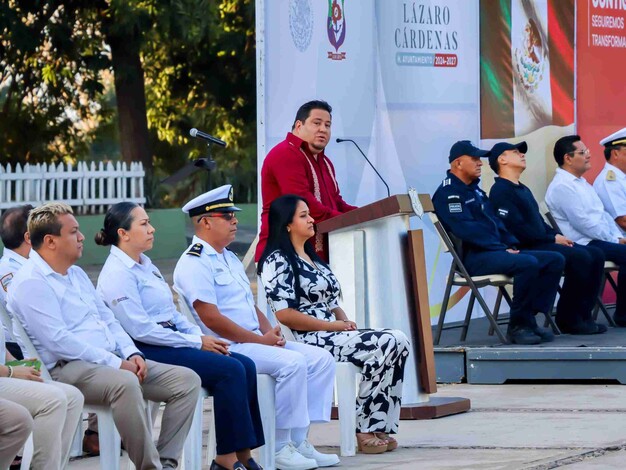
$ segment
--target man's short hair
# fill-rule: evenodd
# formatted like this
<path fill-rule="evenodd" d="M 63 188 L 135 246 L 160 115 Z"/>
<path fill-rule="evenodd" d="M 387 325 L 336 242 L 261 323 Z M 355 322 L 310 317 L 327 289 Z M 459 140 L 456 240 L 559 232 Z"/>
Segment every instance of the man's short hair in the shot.
<path fill-rule="evenodd" d="M 564 163 L 564 159 L 565 155 L 572 152 L 576 150 L 574 143 L 581 141 L 580 135 L 569 135 L 561 138 L 556 141 L 553 152 L 554 158 L 559 167 L 562 167 Z"/>
<path fill-rule="evenodd" d="M 0 217 L 0 237 L 4 246 L 10 250 L 14 250 L 20 247 L 25 241 L 24 236 L 27 231 L 27 224 L 29 213 L 33 208 L 33 206 L 30 204 L 8 208 Z"/>
<path fill-rule="evenodd" d="M 616 145 L 610 145 L 605 147 L 604 150 L 604 155 L 606 160 L 609 161 L 610 159 L 612 150 L 618 150 L 623 147 L 625 147 L 625 145 L 621 145 L 620 144 Z"/>
<path fill-rule="evenodd" d="M 62 225 L 59 221 L 58 217 L 65 214 L 73 214 L 72 208 L 67 204 L 60 202 L 50 202 L 31 210 L 28 219 L 28 230 L 33 249 L 37 249 L 42 246 L 45 235 L 51 235 L 60 236 Z"/>
<path fill-rule="evenodd" d="M 294 129 L 297 121 L 303 122 L 309 117 L 312 110 L 317 109 L 321 109 L 327 112 L 332 115 L 332 108 L 326 101 L 320 100 L 314 100 L 308 102 L 304 104 L 298 109 L 294 122 L 292 126 L 292 130 Z"/>

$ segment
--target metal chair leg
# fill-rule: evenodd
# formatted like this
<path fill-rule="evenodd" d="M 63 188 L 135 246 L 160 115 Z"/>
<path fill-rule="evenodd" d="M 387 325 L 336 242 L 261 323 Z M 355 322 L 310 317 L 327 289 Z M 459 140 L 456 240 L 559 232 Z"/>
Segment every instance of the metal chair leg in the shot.
<path fill-rule="evenodd" d="M 448 279 L 440 312 L 436 331 L 434 341 L 434 345 L 438 345 L 440 341 L 441 336 L 444 324 L 445 316 L 446 313 L 452 286 L 452 277 L 454 274 L 453 266 L 452 266 L 449 274 Z"/>
<path fill-rule="evenodd" d="M 495 332 L 502 343 L 507 344 L 509 343 L 505 336 L 502 332 L 482 296 L 474 284 L 470 285 L 475 296 L 488 319 Z"/>
<path fill-rule="evenodd" d="M 615 327 L 617 326 L 611 315 L 609 313 L 606 307 L 602 301 L 600 297 L 598 297 L 595 309 L 595 312 L 594 321 L 597 320 L 597 317 L 600 310 L 601 310 L 604 316 L 611 327 Z"/>
<path fill-rule="evenodd" d="M 498 293 L 494 307 L 494 310 L 493 315 L 496 322 L 497 324 L 502 298 L 502 291 L 503 287 L 498 287 Z M 494 327 L 490 326 L 488 333 L 489 336 L 493 336 L 494 332 Z"/>
<path fill-rule="evenodd" d="M 471 316 L 473 309 L 475 301 L 475 297 L 473 292 L 470 297 L 463 325 L 460 341 L 463 342 L 466 340 L 467 332 L 468 332 L 469 324 L 471 320 Z"/>

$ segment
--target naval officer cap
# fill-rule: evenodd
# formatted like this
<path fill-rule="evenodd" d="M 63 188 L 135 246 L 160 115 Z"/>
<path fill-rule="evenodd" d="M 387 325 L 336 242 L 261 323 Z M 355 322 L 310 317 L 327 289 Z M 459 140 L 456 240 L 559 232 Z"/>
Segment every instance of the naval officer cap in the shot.
<path fill-rule="evenodd" d="M 622 146 L 626 146 L 626 128 L 624 128 L 606 137 L 600 141 L 600 144 L 606 147 L 622 145 Z"/>
<path fill-rule="evenodd" d="M 451 146 L 449 157 L 449 162 L 451 163 L 458 158 L 465 155 L 472 157 L 487 158 L 490 152 L 483 150 L 476 147 L 468 140 L 461 140 L 463 141 L 458 141 Z"/>
<path fill-rule="evenodd" d="M 233 190 L 232 185 L 227 184 L 207 192 L 195 198 L 188 202 L 183 206 L 182 211 L 192 217 L 213 212 L 227 212 L 240 211 L 241 209 L 235 206 L 233 200 Z"/>

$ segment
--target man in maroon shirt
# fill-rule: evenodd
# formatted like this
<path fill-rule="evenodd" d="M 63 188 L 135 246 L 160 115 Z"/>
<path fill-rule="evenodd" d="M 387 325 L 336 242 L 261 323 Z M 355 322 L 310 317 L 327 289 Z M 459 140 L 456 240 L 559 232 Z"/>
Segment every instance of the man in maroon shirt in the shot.
<path fill-rule="evenodd" d="M 285 194 L 294 194 L 305 198 L 312 217 L 319 222 L 357 208 L 348 204 L 342 199 L 336 179 L 334 167 L 328 157 L 324 154 L 324 150 L 330 139 L 331 133 L 331 106 L 324 101 L 311 101 L 304 104 L 298 109 L 292 129 L 287 135 L 285 140 L 275 146 L 267 155 L 261 171 L 261 187 L 263 204 L 261 218 L 261 228 L 255 259 L 259 260 L 265 246 L 269 231 L 268 222 L 269 206 L 277 198 Z M 324 259 L 328 259 L 326 243 L 319 233 L 309 241 L 314 244 L 316 252 Z"/>

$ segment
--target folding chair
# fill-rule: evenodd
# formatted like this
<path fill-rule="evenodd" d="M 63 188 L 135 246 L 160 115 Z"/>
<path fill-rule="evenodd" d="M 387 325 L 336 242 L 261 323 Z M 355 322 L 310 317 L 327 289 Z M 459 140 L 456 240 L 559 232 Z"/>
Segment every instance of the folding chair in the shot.
<path fill-rule="evenodd" d="M 265 440 L 265 445 L 259 449 L 260 463 L 263 468 L 270 469 L 275 468 L 275 381 L 269 374 L 257 374 L 257 392 Z M 202 417 L 203 399 L 208 398 L 212 399 L 207 390 L 203 389 L 198 404 L 189 436 L 185 445 L 184 462 L 186 469 L 192 469 L 201 468 L 202 436 Z M 214 416 L 211 412 L 207 451 L 207 463 L 210 464 L 216 454 L 215 425 Z M 193 316 L 190 305 L 182 293 L 172 286 L 172 290 L 177 294 L 179 311 L 191 322 L 195 324 L 196 320 Z"/>
<path fill-rule="evenodd" d="M 596 321 L 600 310 L 602 312 L 610 326 L 615 327 L 616 325 L 602 300 L 603 290 L 604 292 L 604 285 L 596 300 L 596 307 L 594 308 L 593 317 L 594 321 Z M 604 268 L 604 272 L 605 278 L 617 294 L 617 285 L 611 274 L 614 272 L 619 271 L 619 266 L 611 261 L 605 261 Z M 544 200 L 540 205 L 540 209 L 548 223 L 552 228 L 560 233 L 562 233 L 559 228 L 558 224 Z M 559 288 L 559 294 L 561 291 L 560 286 Z"/>
<path fill-rule="evenodd" d="M 457 325 L 444 327 L 445 317 L 451 292 L 453 286 L 469 287 L 471 294 L 464 321 L 462 325 L 463 329 L 460 341 L 465 341 L 475 301 L 477 299 L 488 320 L 491 328 L 497 335 L 501 342 L 508 344 L 508 341 L 498 325 L 497 319 L 502 297 L 510 304 L 510 298 L 504 287 L 513 283 L 512 277 L 500 274 L 494 274 L 479 276 L 470 276 L 462 261 L 453 239 L 433 211 L 428 211 L 428 215 L 438 234 L 445 252 L 449 252 L 453 257 L 448 277 L 434 340 L 435 345 L 439 344 L 443 329 L 459 328 Z M 480 287 L 493 286 L 498 288 L 498 294 L 493 313 L 491 312 L 479 290 Z"/>

